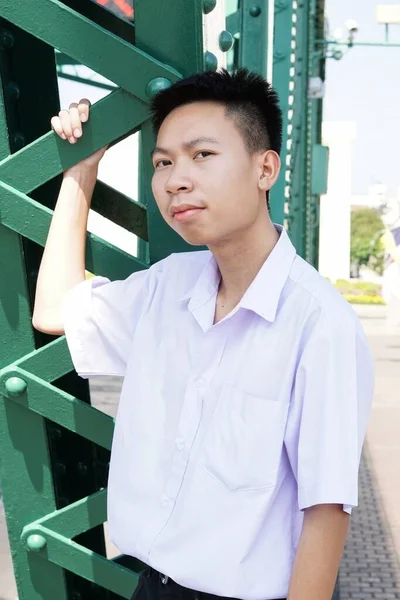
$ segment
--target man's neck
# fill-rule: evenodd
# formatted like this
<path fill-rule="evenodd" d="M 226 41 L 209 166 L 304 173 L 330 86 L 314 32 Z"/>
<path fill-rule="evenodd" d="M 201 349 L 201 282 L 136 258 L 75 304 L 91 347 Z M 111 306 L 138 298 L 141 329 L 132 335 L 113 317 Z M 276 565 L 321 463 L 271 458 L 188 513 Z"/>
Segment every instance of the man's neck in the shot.
<path fill-rule="evenodd" d="M 221 274 L 221 280 L 218 293 L 219 297 L 223 299 L 226 304 L 237 304 L 241 299 L 275 246 L 279 238 L 279 234 L 269 218 L 244 235 L 241 239 L 233 240 L 217 247 L 209 247 L 216 260 Z"/>

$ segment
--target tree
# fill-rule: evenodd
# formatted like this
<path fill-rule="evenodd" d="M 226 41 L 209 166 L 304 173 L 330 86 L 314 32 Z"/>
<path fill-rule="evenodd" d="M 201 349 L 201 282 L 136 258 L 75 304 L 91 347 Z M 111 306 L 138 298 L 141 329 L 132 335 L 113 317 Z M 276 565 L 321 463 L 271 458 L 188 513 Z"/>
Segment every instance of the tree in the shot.
<path fill-rule="evenodd" d="M 362 208 L 352 212 L 351 217 L 351 262 L 359 267 L 366 265 L 381 275 L 383 270 L 384 250 L 379 233 L 384 229 L 384 224 L 380 216 L 375 209 L 367 208 Z"/>

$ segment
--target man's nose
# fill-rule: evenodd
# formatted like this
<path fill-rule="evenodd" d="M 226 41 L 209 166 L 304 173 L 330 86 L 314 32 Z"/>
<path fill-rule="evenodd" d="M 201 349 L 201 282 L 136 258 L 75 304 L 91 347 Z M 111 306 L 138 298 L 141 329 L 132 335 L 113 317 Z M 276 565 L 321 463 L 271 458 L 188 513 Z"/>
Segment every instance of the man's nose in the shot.
<path fill-rule="evenodd" d="M 169 176 L 166 182 L 166 191 L 170 194 L 176 194 L 180 192 L 187 192 L 193 190 L 193 183 L 189 175 L 186 170 L 181 167 L 172 168 Z"/>

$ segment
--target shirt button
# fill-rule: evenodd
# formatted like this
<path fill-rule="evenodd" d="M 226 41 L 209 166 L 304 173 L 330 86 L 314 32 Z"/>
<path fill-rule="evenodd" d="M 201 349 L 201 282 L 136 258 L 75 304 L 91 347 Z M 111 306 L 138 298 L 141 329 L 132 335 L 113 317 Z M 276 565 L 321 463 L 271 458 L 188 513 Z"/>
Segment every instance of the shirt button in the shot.
<path fill-rule="evenodd" d="M 179 451 L 182 451 L 184 449 L 185 445 L 185 440 L 182 438 L 178 438 L 176 441 L 176 446 Z"/>
<path fill-rule="evenodd" d="M 167 496 L 163 496 L 162 501 L 162 505 L 163 507 L 167 507 L 170 503 L 170 498 Z"/>
<path fill-rule="evenodd" d="M 196 381 L 196 385 L 199 387 L 205 386 L 207 384 L 207 380 L 205 378 L 201 377 L 199 377 Z"/>

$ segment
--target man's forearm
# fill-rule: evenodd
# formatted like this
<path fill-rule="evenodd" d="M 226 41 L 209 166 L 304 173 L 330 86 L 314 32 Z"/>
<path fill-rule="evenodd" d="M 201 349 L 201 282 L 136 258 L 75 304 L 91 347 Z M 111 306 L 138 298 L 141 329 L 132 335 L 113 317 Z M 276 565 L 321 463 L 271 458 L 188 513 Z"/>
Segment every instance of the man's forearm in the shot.
<path fill-rule="evenodd" d="M 66 292 L 79 282 L 85 280 L 85 248 L 87 221 L 91 200 L 97 177 L 97 169 L 93 168 L 89 169 L 77 166 L 65 173 L 57 202 L 52 219 L 40 268 L 37 282 L 33 320 L 34 327 L 42 331 L 61 334 L 63 330 L 62 311 L 62 302 Z"/>
<path fill-rule="evenodd" d="M 289 589 L 288 600 L 331 600 L 349 526 L 349 515 L 342 510 L 342 505 L 326 505 L 315 506 L 305 510 L 303 527 L 293 568 Z"/>

